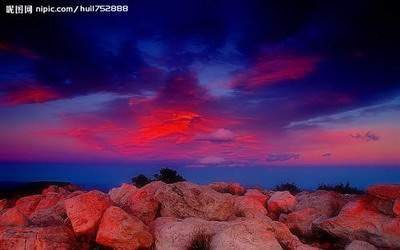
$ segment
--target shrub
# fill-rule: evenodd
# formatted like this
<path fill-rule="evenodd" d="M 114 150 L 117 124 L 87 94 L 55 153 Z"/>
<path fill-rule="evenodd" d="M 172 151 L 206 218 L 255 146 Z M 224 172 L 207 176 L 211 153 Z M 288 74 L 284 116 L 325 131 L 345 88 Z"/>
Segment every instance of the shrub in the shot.
<path fill-rule="evenodd" d="M 365 192 L 355 187 L 349 186 L 351 185 L 347 182 L 346 184 L 340 183 L 341 184 L 332 185 L 320 184 L 317 189 L 318 190 L 334 191 L 338 193 L 345 194 L 362 194 Z"/>
<path fill-rule="evenodd" d="M 141 187 L 142 187 L 151 182 L 151 180 L 144 175 L 142 174 L 138 175 L 137 176 L 132 178 L 132 183 L 136 186 L 140 188 Z"/>
<path fill-rule="evenodd" d="M 288 191 L 293 195 L 297 194 L 297 193 L 301 192 L 301 189 L 294 183 L 293 182 L 291 183 L 287 182 L 289 183 L 284 183 L 277 185 L 272 189 L 275 191 Z"/>
<path fill-rule="evenodd" d="M 207 234 L 203 233 L 200 233 L 196 235 L 188 248 L 188 250 L 207 250 L 211 249 L 210 245 L 211 241 L 211 236 Z"/>
<path fill-rule="evenodd" d="M 163 168 L 158 172 L 161 174 L 155 174 L 154 176 L 156 180 L 161 181 L 162 181 L 168 184 L 173 183 L 179 182 L 181 181 L 185 181 L 185 180 L 181 175 L 177 174 L 177 171 L 167 168 Z"/>

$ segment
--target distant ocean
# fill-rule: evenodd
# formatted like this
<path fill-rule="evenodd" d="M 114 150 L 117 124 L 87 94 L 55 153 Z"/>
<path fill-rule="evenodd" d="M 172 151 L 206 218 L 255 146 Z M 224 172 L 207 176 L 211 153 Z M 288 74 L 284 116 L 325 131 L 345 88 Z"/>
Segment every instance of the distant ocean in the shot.
<path fill-rule="evenodd" d="M 182 167 L 175 167 L 167 165 L 166 167 L 174 168 L 176 170 L 188 180 L 196 183 L 203 184 L 218 181 L 239 182 L 243 185 L 248 186 L 257 186 L 266 188 L 270 188 L 278 184 L 285 182 L 293 182 L 305 189 L 314 189 L 320 184 L 331 184 L 344 183 L 348 182 L 352 185 L 359 188 L 364 188 L 369 185 L 377 183 L 400 183 L 400 166 L 355 166 L 347 167 L 341 166 L 305 167 L 297 166 L 251 167 L 201 167 L 196 168 Z M 161 168 L 158 166 L 147 166 L 104 164 L 59 164 L 49 163 L 43 164 L 11 163 L 0 163 L 0 182 L 8 182 L 12 183 L 17 182 L 44 181 L 62 181 L 71 182 L 86 188 L 96 188 L 104 190 L 117 186 L 124 182 L 129 182 L 132 177 L 140 174 L 144 174 L 150 177 Z"/>

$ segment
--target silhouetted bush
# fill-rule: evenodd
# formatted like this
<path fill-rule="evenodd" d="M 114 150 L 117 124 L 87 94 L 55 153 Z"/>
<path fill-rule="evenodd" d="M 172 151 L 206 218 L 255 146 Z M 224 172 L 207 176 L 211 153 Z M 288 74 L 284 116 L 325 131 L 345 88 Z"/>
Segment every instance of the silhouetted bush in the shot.
<path fill-rule="evenodd" d="M 156 180 L 161 181 L 162 181 L 168 184 L 173 183 L 179 182 L 181 181 L 185 181 L 185 180 L 181 175 L 177 174 L 177 171 L 167 168 L 163 168 L 158 172 L 161 174 L 155 174 L 154 176 Z"/>
<path fill-rule="evenodd" d="M 152 181 L 152 180 L 145 176 L 146 175 L 141 174 L 140 175 L 136 175 L 138 176 L 132 178 L 132 182 L 136 187 L 140 187 L 139 188 L 144 186 Z"/>
<path fill-rule="evenodd" d="M 273 188 L 273 191 L 288 191 L 293 195 L 297 194 L 297 193 L 301 192 L 301 189 L 294 183 L 293 182 L 291 183 L 287 182 L 289 183 L 284 183 L 277 185 Z"/>
<path fill-rule="evenodd" d="M 198 233 L 200 234 L 197 234 L 191 243 L 191 244 L 188 248 L 188 250 L 207 250 L 211 249 L 210 245 L 211 241 L 211 236 L 207 234 L 203 233 Z"/>
<path fill-rule="evenodd" d="M 318 190 L 334 191 L 338 193 L 345 194 L 363 194 L 364 192 L 364 191 L 355 187 L 350 186 L 350 185 L 348 182 L 345 184 L 342 183 L 334 185 L 320 184 L 317 189 Z"/>

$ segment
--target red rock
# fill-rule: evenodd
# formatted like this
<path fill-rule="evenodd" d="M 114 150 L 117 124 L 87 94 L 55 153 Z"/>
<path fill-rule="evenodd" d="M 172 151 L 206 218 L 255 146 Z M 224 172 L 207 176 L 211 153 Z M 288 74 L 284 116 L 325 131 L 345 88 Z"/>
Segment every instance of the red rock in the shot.
<path fill-rule="evenodd" d="M 234 198 L 236 214 L 236 216 L 241 217 L 254 218 L 267 216 L 268 213 L 266 209 L 260 201 L 261 200 L 248 196 L 238 196 Z"/>
<path fill-rule="evenodd" d="M 219 182 L 216 182 L 209 184 L 209 188 L 210 187 L 216 191 L 222 193 L 229 193 L 233 195 L 243 195 L 246 191 L 247 190 L 238 183 L 233 183 Z"/>
<path fill-rule="evenodd" d="M 257 200 L 264 206 L 266 206 L 266 203 L 270 196 L 263 193 L 260 190 L 256 189 L 248 189 L 244 195 L 244 196 L 249 197 L 253 199 Z"/>
<path fill-rule="evenodd" d="M 99 191 L 94 190 L 65 200 L 65 206 L 68 217 L 70 219 L 73 229 L 76 234 L 86 234 L 95 233 L 101 218 L 105 210 L 111 205 L 111 201 L 107 195 Z"/>
<path fill-rule="evenodd" d="M 346 246 L 345 250 L 377 250 L 377 248 L 373 245 L 369 243 L 368 242 L 355 240 L 356 241 L 352 241 L 349 245 Z"/>
<path fill-rule="evenodd" d="M 105 211 L 98 230 L 96 238 L 96 243 L 116 249 L 130 249 L 149 248 L 153 243 L 153 238 L 151 234 L 148 230 L 144 223 L 135 217 L 131 216 L 119 207 L 111 206 Z"/>
<path fill-rule="evenodd" d="M 30 250 L 70 250 L 77 249 L 76 241 L 72 231 L 68 228 L 63 226 L 57 226 L 55 227 L 46 227 L 42 228 L 36 227 L 0 227 L 0 249 L 3 250 L 15 249 L 17 250 L 21 249 Z"/>
<path fill-rule="evenodd" d="M 35 208 L 35 210 L 46 209 L 55 206 L 60 200 L 64 198 L 64 195 L 59 193 L 53 193 L 49 192 L 45 195 L 43 195 L 41 199 Z"/>
<path fill-rule="evenodd" d="M 0 202 L 0 213 L 7 208 L 8 204 L 8 201 L 5 199 L 1 199 Z"/>
<path fill-rule="evenodd" d="M 374 185 L 367 188 L 367 193 L 372 196 L 374 196 L 381 199 L 391 200 L 393 201 L 398 198 L 400 198 L 400 185 L 398 184 L 393 184 L 391 185 Z"/>
<path fill-rule="evenodd" d="M 155 192 L 162 187 L 168 185 L 163 182 L 159 181 L 155 181 L 148 184 L 137 190 L 130 196 L 129 201 L 129 206 L 128 211 L 133 215 L 137 217 L 141 220 L 146 224 L 148 224 L 155 219 L 159 209 L 160 204 L 155 197 Z"/>
<path fill-rule="evenodd" d="M 293 210 L 296 204 L 296 198 L 287 191 L 278 191 L 273 193 L 273 194 L 270 198 L 267 203 L 268 209 L 268 211 L 273 218 L 278 218 L 280 213 L 287 213 Z"/>
<path fill-rule="evenodd" d="M 392 218 L 380 213 L 375 207 L 370 204 L 368 199 L 358 199 L 360 200 L 349 202 L 343 207 L 338 216 L 325 220 L 313 224 L 318 228 L 346 241 L 359 240 L 368 242 L 378 247 L 385 248 L 392 248 L 396 249 L 400 248 L 400 218 Z"/>
<path fill-rule="evenodd" d="M 393 214 L 398 217 L 400 217 L 400 198 L 399 198 L 397 199 L 396 199 L 393 205 Z"/>
<path fill-rule="evenodd" d="M 42 190 L 42 194 L 45 195 L 49 194 L 50 193 L 56 193 L 60 194 L 65 195 L 69 194 L 70 192 L 62 187 L 57 186 L 53 185 L 50 185 L 50 186 Z"/>
<path fill-rule="evenodd" d="M 14 207 L 15 208 L 6 209 L 0 216 L 0 225 L 3 226 L 25 226 L 29 224 L 29 222 L 27 218 L 16 208 Z"/>
<path fill-rule="evenodd" d="M 29 217 L 32 212 L 36 209 L 36 207 L 39 203 L 42 198 L 42 195 L 33 195 L 29 196 L 23 197 L 16 201 L 16 205 L 15 205 L 18 210 L 27 217 Z"/>
<path fill-rule="evenodd" d="M 111 189 L 108 193 L 110 197 L 110 198 L 114 203 L 120 207 L 125 208 L 129 207 L 129 201 L 130 197 L 137 189 L 138 188 L 131 184 L 129 184 L 124 183 L 119 187 Z"/>
<path fill-rule="evenodd" d="M 315 220 L 323 218 L 327 218 L 325 215 L 321 214 L 321 212 L 314 208 L 304 208 L 304 209 L 293 212 L 287 215 L 285 222 L 285 223 L 292 232 L 296 232 L 297 235 L 300 235 L 304 237 L 310 237 L 313 235 L 312 228 L 312 224 Z"/>
<path fill-rule="evenodd" d="M 307 208 L 313 208 L 317 210 L 322 214 L 328 217 L 336 216 L 339 212 L 341 208 L 345 205 L 346 201 L 342 195 L 332 191 L 319 190 L 314 192 L 302 192 L 296 195 L 297 203 L 293 211 L 298 211 Z"/>
<path fill-rule="evenodd" d="M 180 182 L 163 186 L 156 191 L 155 198 L 161 203 L 161 216 L 181 218 L 194 217 L 203 218 L 209 220 L 226 220 L 234 216 L 235 212 L 233 198 L 231 194 L 219 193 L 207 186 L 196 185 L 188 182 Z"/>

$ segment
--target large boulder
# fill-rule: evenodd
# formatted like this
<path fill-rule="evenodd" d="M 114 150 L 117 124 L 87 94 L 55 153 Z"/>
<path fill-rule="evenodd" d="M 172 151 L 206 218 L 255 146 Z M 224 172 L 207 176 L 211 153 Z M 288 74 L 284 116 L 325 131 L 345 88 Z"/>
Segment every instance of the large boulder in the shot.
<path fill-rule="evenodd" d="M 286 249 L 295 250 L 308 250 L 315 249 L 300 242 L 298 238 L 290 233 L 289 229 L 284 224 L 273 221 L 267 217 L 254 219 L 246 218 L 239 218 L 233 221 L 208 221 L 198 218 L 193 218 L 179 219 L 171 217 L 159 217 L 151 224 L 155 239 L 155 249 L 160 250 L 184 250 L 188 249 L 197 237 L 202 235 L 209 239 L 211 249 L 282 249 L 281 245 Z"/>
<path fill-rule="evenodd" d="M 0 226 L 25 226 L 29 224 L 29 222 L 25 215 L 22 214 L 18 209 L 14 207 L 15 208 L 6 209 L 0 216 Z"/>
<path fill-rule="evenodd" d="M 64 226 L 48 227 L 0 227 L 0 249 L 3 250 L 15 249 L 38 250 L 70 250 L 77 249 L 76 241 L 72 230 Z"/>
<path fill-rule="evenodd" d="M 30 196 L 26 196 L 21 198 L 16 201 L 16 205 L 15 205 L 18 210 L 27 217 L 29 217 L 32 212 L 34 212 L 34 211 L 41 200 L 42 199 L 42 195 L 32 195 Z"/>
<path fill-rule="evenodd" d="M 278 218 L 280 213 L 287 213 L 293 210 L 296 205 L 296 197 L 290 194 L 290 192 L 286 191 L 278 191 L 273 193 L 273 194 L 270 198 L 267 203 L 268 208 L 268 212 L 269 212 L 271 217 L 275 219 Z"/>
<path fill-rule="evenodd" d="M 132 194 L 137 190 L 137 187 L 131 184 L 129 184 L 123 183 L 120 187 L 114 188 L 111 189 L 108 193 L 110 197 L 110 198 L 113 202 L 115 204 L 122 208 L 127 208 L 129 205 L 129 199 Z"/>
<path fill-rule="evenodd" d="M 312 224 L 316 219 L 328 218 L 320 212 L 320 211 L 315 208 L 305 208 L 288 214 L 285 220 L 285 224 L 287 225 L 289 229 L 297 235 L 300 235 L 304 237 L 313 237 Z"/>
<path fill-rule="evenodd" d="M 220 250 L 258 250 L 262 249 L 279 250 L 283 249 L 274 235 L 273 231 L 271 231 L 269 226 L 258 220 L 236 220 L 229 223 L 229 226 L 225 228 L 213 236 L 211 243 L 211 249 Z"/>
<path fill-rule="evenodd" d="M 296 195 L 297 203 L 293 211 L 298 211 L 307 208 L 313 208 L 317 210 L 322 214 L 328 217 L 336 216 L 342 207 L 345 205 L 346 201 L 342 195 L 332 191 L 319 190 L 314 192 L 302 192 Z"/>
<path fill-rule="evenodd" d="M 70 219 L 74 232 L 79 235 L 82 234 L 86 234 L 95 233 L 101 218 L 105 210 L 111 205 L 111 201 L 107 195 L 99 191 L 95 190 L 82 194 L 76 196 L 65 200 L 65 206 L 68 217 Z"/>
<path fill-rule="evenodd" d="M 40 226 L 44 226 L 59 225 L 63 224 L 66 217 L 67 217 L 66 212 L 64 201 L 66 195 L 68 195 L 67 193 L 59 192 L 60 193 L 52 192 L 45 192 L 46 194 L 42 196 L 42 198 L 36 207 L 36 209 L 30 214 L 29 219 L 34 225 Z"/>
<path fill-rule="evenodd" d="M 160 205 L 159 201 L 155 197 L 155 192 L 160 188 L 166 184 L 160 181 L 155 181 L 157 182 L 152 182 L 137 190 L 132 194 L 129 200 L 129 212 L 133 215 L 137 217 L 141 220 L 146 224 L 148 224 L 156 218 Z"/>
<path fill-rule="evenodd" d="M 348 203 L 343 207 L 338 216 L 329 219 L 314 223 L 315 227 L 345 241 L 349 242 L 355 240 L 359 240 L 368 242 L 378 247 L 385 248 L 400 248 L 400 218 L 391 218 L 380 213 L 375 207 L 370 204 L 368 199 L 364 198 L 356 201 L 352 201 Z"/>
<path fill-rule="evenodd" d="M 369 243 L 368 242 L 355 240 L 356 241 L 352 241 L 349 245 L 346 246 L 345 250 L 377 250 L 377 248 L 373 245 Z"/>
<path fill-rule="evenodd" d="M 387 184 L 383 185 L 374 185 L 367 188 L 367 193 L 372 196 L 382 199 L 386 200 L 390 200 L 394 201 L 395 199 L 400 198 L 400 184 Z"/>
<path fill-rule="evenodd" d="M 42 190 L 42 195 L 46 195 L 48 194 L 55 193 L 63 195 L 66 195 L 70 193 L 70 191 L 62 187 L 54 185 L 51 185 L 46 188 Z"/>
<path fill-rule="evenodd" d="M 207 186 L 202 186 L 186 182 L 180 182 L 163 186 L 156 191 L 155 197 L 161 205 L 161 215 L 167 217 L 175 217 L 179 218 L 196 217 L 211 220 L 217 220 L 219 221 L 226 220 L 234 216 L 235 212 L 232 195 L 219 193 Z"/>
<path fill-rule="evenodd" d="M 96 243 L 116 249 L 129 249 L 150 248 L 153 243 L 153 238 L 146 225 L 141 221 L 135 217 L 131 216 L 119 207 L 111 206 L 105 211 L 100 223 L 96 238 Z"/>
<path fill-rule="evenodd" d="M 243 195 L 246 191 L 246 189 L 239 184 L 241 183 L 233 183 L 219 182 L 216 182 L 209 184 L 209 188 L 210 187 L 216 191 L 222 193 L 229 193 L 233 195 Z"/>
<path fill-rule="evenodd" d="M 235 208 L 236 212 L 235 213 L 236 216 L 241 217 L 254 218 L 267 216 L 268 212 L 264 206 L 260 201 L 261 200 L 248 196 L 238 196 L 234 198 Z"/>
<path fill-rule="evenodd" d="M 270 196 L 261 192 L 260 190 L 256 189 L 247 189 L 245 194 L 244 195 L 244 196 L 249 197 L 255 200 L 257 200 L 264 206 L 266 206 L 266 203 Z"/>

